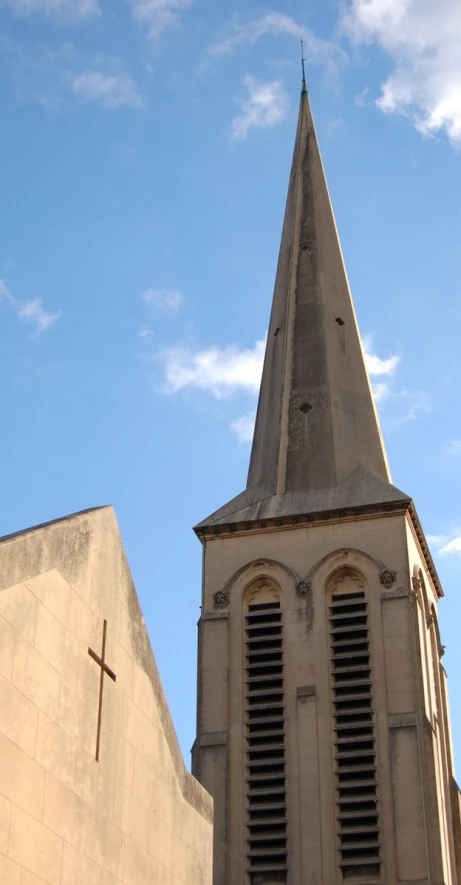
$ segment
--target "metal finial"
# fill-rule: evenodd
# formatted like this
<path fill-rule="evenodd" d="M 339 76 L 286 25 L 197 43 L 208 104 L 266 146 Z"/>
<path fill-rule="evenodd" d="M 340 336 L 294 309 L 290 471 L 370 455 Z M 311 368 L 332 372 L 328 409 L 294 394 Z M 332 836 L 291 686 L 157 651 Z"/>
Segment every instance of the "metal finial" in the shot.
<path fill-rule="evenodd" d="M 301 37 L 300 44 L 301 42 L 301 51 L 302 73 L 302 91 L 305 92 L 307 91 L 305 71 L 305 62 L 306 60 L 304 54 L 304 41 Z"/>

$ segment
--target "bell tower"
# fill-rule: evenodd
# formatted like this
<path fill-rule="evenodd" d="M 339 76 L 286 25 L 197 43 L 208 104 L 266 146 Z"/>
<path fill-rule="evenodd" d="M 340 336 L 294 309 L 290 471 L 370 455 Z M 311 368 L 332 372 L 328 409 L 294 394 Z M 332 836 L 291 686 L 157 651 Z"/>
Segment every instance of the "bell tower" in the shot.
<path fill-rule="evenodd" d="M 204 549 L 202 612 L 199 625 L 197 736 L 193 751 L 193 773 L 213 796 L 215 821 L 214 885 L 461 885 L 460 795 L 454 776 L 446 682 L 436 611 L 443 593 L 412 499 L 392 484 L 369 381 L 305 84 L 302 94 L 247 487 L 245 491 L 195 527 Z"/>

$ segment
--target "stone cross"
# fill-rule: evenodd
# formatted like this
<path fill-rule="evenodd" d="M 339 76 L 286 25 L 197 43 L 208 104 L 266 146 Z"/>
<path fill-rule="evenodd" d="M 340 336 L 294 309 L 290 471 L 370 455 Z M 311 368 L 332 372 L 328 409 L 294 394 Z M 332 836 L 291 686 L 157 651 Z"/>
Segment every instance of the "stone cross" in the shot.
<path fill-rule="evenodd" d="M 105 660 L 107 625 L 107 621 L 104 619 L 103 626 L 102 651 L 100 658 L 94 650 L 89 647 L 88 652 L 93 659 L 101 668 L 100 675 L 99 701 L 96 749 L 95 759 L 99 762 L 102 715 L 103 691 L 105 672 L 115 683 L 116 679 L 116 674 L 110 669 Z"/>

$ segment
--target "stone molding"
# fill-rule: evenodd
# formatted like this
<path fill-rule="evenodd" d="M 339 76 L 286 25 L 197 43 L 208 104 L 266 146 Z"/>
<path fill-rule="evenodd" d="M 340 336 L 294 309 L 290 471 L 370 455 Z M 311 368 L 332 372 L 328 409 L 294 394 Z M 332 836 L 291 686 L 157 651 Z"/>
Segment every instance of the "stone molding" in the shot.
<path fill-rule="evenodd" d="M 406 587 L 401 587 L 393 590 L 385 591 L 381 591 L 381 599 L 388 599 L 401 598 L 406 597 L 407 599 L 410 595 Z"/>
<path fill-rule="evenodd" d="M 304 579 L 305 582 L 312 583 L 313 578 L 317 571 L 329 560 L 341 554 L 344 555 L 343 567 L 349 565 L 354 568 L 358 567 L 354 564 L 348 562 L 347 558 L 349 554 L 356 555 L 363 557 L 373 564 L 379 571 L 379 575 L 388 571 L 384 563 L 378 558 L 366 551 L 359 548 L 346 547 L 336 549 L 327 554 L 311 567 Z"/>
<path fill-rule="evenodd" d="M 355 521 L 359 518 L 373 518 L 385 515 L 407 513 L 411 506 L 411 500 L 404 499 L 393 501 L 338 508 L 327 510 L 322 509 L 314 512 L 301 512 L 292 515 L 270 516 L 259 518 L 244 519 L 243 515 L 238 521 L 229 523 L 223 519 L 223 521 L 206 525 L 202 523 L 193 528 L 200 540 L 208 539 L 212 540 L 216 537 L 240 534 L 247 532 L 258 533 L 262 530 L 274 531 L 279 528 L 308 527 L 328 522 Z"/>
<path fill-rule="evenodd" d="M 390 714 L 388 716 L 388 728 L 414 727 L 417 723 L 415 711 L 410 713 Z"/>
<path fill-rule="evenodd" d="M 213 596 L 214 607 L 218 609 L 225 608 L 229 607 L 230 599 L 230 591 L 228 587 L 224 587 L 226 588 L 216 591 Z"/>
<path fill-rule="evenodd" d="M 384 569 L 380 574 L 379 579 L 381 584 L 387 589 L 391 588 L 395 582 L 396 578 L 396 572 L 388 570 L 389 569 Z"/>
<path fill-rule="evenodd" d="M 212 611 L 205 612 L 202 616 L 201 620 L 204 621 L 224 619 L 228 618 L 229 614 L 228 610 L 218 610 Z"/>
<path fill-rule="evenodd" d="M 430 883 L 428 879 L 410 880 L 402 880 L 398 879 L 398 885 L 430 885 Z"/>
<path fill-rule="evenodd" d="M 311 585 L 309 581 L 299 581 L 296 586 L 296 596 L 302 599 L 307 599 L 308 596 L 311 590 Z"/>
<path fill-rule="evenodd" d="M 297 687 L 296 694 L 297 698 L 311 697 L 316 695 L 316 685 L 308 685 L 304 686 Z"/>
<path fill-rule="evenodd" d="M 218 610 L 227 608 L 230 604 L 232 587 L 241 576 L 247 571 L 253 570 L 262 572 L 258 575 L 254 577 L 265 577 L 274 578 L 274 574 L 269 570 L 276 569 L 281 569 L 293 582 L 296 587 L 299 582 L 299 575 L 292 569 L 288 566 L 276 560 L 268 559 L 252 560 L 243 566 L 227 580 L 223 588 L 217 591 L 213 595 L 213 601 L 214 607 Z"/>
<path fill-rule="evenodd" d="M 226 730 L 221 732 L 215 732 L 205 733 L 200 736 L 199 745 L 200 747 L 219 746 L 223 746 L 227 745 L 228 735 Z"/>

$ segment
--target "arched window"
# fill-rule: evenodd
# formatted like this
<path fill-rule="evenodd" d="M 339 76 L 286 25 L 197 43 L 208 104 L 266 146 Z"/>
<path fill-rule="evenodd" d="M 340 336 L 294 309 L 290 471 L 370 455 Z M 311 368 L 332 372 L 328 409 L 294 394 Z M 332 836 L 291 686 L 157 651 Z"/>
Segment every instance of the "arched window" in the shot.
<path fill-rule="evenodd" d="M 377 783 L 376 746 L 370 640 L 366 581 L 361 573 L 351 567 L 343 567 L 333 574 L 327 585 L 327 598 L 330 640 L 331 679 L 336 773 L 336 791 L 339 826 L 339 845 L 343 878 L 378 877 L 380 872 L 380 850 Z"/>
<path fill-rule="evenodd" d="M 417 579 L 418 619 L 421 651 L 423 672 L 423 686 L 424 690 L 425 712 L 432 725 L 435 713 L 436 705 L 433 668 L 431 660 L 431 652 L 430 639 L 428 631 L 431 622 L 431 618 L 426 588 L 423 576 L 421 570 L 419 570 Z"/>
<path fill-rule="evenodd" d="M 437 623 L 436 613 L 432 605 L 428 619 L 428 628 L 430 636 L 431 668 L 431 695 L 433 699 L 433 718 L 439 722 L 441 712 L 440 699 L 439 646 L 437 635 L 438 631 L 436 627 Z"/>
<path fill-rule="evenodd" d="M 447 756 L 449 752 L 445 727 L 444 704 L 441 681 L 442 677 L 440 659 L 440 651 L 441 645 L 437 617 L 434 605 L 431 606 L 428 622 L 428 628 L 430 635 L 430 647 L 432 663 L 432 690 L 434 699 L 433 718 L 433 727 L 436 739 L 436 771 L 438 806 L 441 831 L 445 844 L 445 850 L 443 858 L 445 877 L 448 882 L 449 875 L 447 867 L 450 852 L 450 847 L 448 835 L 449 827 L 447 815 L 449 788 L 449 773 L 447 765 Z"/>
<path fill-rule="evenodd" d="M 437 717 L 440 703 L 438 671 L 439 663 L 438 642 L 436 638 L 435 628 L 437 623 L 435 610 L 433 605 L 430 606 L 424 578 L 420 569 L 419 574 L 419 580 L 421 591 L 421 596 L 424 613 L 424 624 L 425 628 L 423 633 L 424 647 L 424 655 L 426 671 L 426 679 L 428 687 L 428 705 L 427 714 L 433 728 Z"/>
<path fill-rule="evenodd" d="M 284 686 L 283 626 L 280 586 L 271 580 L 260 577 L 246 589 L 244 597 L 245 645 L 245 693 L 246 767 L 246 805 L 247 821 L 248 871 L 252 885 L 267 881 L 286 882 L 287 858 L 287 809 L 285 780 L 286 776 L 284 712 L 285 705 Z"/>

